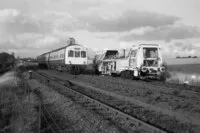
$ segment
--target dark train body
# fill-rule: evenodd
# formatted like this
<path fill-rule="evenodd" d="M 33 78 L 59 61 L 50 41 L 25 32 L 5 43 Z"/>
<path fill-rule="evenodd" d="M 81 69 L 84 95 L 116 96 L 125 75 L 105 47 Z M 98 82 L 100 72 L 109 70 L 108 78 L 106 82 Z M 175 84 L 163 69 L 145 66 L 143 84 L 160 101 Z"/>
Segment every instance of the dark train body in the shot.
<path fill-rule="evenodd" d="M 0 73 L 1 73 L 5 71 L 9 70 L 14 67 L 15 61 L 15 57 L 12 55 L 5 52 L 1 52 L 3 53 L 0 53 Z"/>

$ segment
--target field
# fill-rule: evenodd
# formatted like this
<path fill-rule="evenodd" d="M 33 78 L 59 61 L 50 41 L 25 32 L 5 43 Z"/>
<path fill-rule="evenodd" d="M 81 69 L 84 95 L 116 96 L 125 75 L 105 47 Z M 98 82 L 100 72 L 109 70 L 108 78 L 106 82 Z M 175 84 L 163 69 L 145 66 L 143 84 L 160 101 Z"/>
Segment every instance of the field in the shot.
<path fill-rule="evenodd" d="M 193 129 L 193 125 L 199 125 L 200 121 L 200 105 L 199 101 L 200 101 L 198 93 L 194 93 L 189 91 L 181 90 L 181 87 L 178 89 L 178 86 L 170 87 L 164 84 L 153 84 L 142 81 L 137 81 L 137 82 L 127 79 L 115 78 L 107 76 L 102 76 L 80 75 L 76 76 L 54 71 L 43 71 L 39 71 L 45 74 L 55 78 L 59 78 L 63 80 L 70 80 L 76 84 L 79 84 L 80 86 L 84 86 L 85 89 L 79 87 L 80 90 L 84 90 L 87 94 L 94 95 L 94 97 L 99 98 L 102 100 L 106 100 L 105 94 L 114 97 L 118 102 L 113 103 L 115 106 L 134 114 L 137 113 L 138 117 L 142 117 L 142 119 L 147 120 L 151 119 L 152 124 L 157 122 L 155 121 L 160 121 L 160 125 L 158 122 L 158 126 L 162 126 L 168 129 L 173 128 L 173 132 L 174 131 L 182 133 L 187 131 L 192 132 L 196 132 Z M 166 121 L 173 121 L 173 124 L 169 122 L 166 125 Z M 141 112 L 138 112 L 137 108 L 139 108 Z M 88 89 L 90 88 L 97 88 L 95 89 Z M 102 94 L 98 94 L 99 91 Z M 103 94 L 104 98 L 101 98 Z M 136 108 L 130 108 L 131 106 Z M 155 117 L 149 117 L 155 115 Z M 96 90 L 96 94 L 94 93 Z M 129 106 L 125 106 L 128 104 Z M 182 127 L 184 124 L 184 128 Z"/>
<path fill-rule="evenodd" d="M 168 66 L 170 71 L 175 71 L 187 74 L 199 74 L 200 76 L 200 64 L 184 64 L 182 65 L 170 65 Z"/>
<path fill-rule="evenodd" d="M 16 71 L 6 73 L 6 74 L 1 77 L 0 83 L 3 87 L 1 92 L 1 110 L 3 110 L 0 114 L 3 114 L 2 124 L 0 123 L 0 129 L 10 131 L 13 127 L 17 130 L 22 129 L 26 132 L 38 132 L 39 129 L 45 132 L 52 132 L 49 127 L 53 127 L 52 124 L 56 123 L 61 130 L 68 132 L 86 132 L 84 133 L 93 132 L 126 132 L 128 129 L 120 127 L 118 120 L 111 120 L 99 110 L 91 110 L 91 106 L 83 106 L 77 99 L 73 100 L 70 96 L 65 95 L 56 91 L 54 87 L 50 86 L 36 78 L 28 79 L 28 70 L 35 70 L 40 73 L 47 75 L 53 79 L 61 81 L 65 81 L 69 80 L 75 85 L 69 86 L 78 91 L 85 93 L 91 97 L 106 103 L 120 110 L 158 127 L 176 133 L 199 133 L 200 129 L 200 94 L 199 87 L 176 85 L 178 84 L 171 84 L 159 82 L 147 82 L 139 80 L 138 81 L 117 77 L 89 75 L 81 74 L 83 75 L 72 75 L 65 72 L 60 72 L 52 70 L 40 70 L 37 68 L 37 64 L 30 64 L 20 65 Z M 188 73 L 184 76 L 189 76 L 190 70 L 193 70 L 199 66 L 195 65 L 187 66 L 178 65 L 174 66 L 170 65 L 169 68 L 171 76 L 167 81 L 176 83 L 176 76 L 181 84 L 180 80 L 186 81 L 187 80 L 194 85 L 195 81 L 193 77 L 191 81 L 187 78 L 183 78 L 183 71 Z M 23 122 L 29 120 L 31 124 L 22 125 Z M 7 115 L 4 110 L 11 110 Z M 28 94 L 26 84 L 30 89 Z M 4 89 L 6 86 L 13 89 Z M 39 128 L 38 122 L 42 123 Z M 182 71 L 179 70 L 181 66 Z M 29 115 L 25 112 L 31 113 Z M 15 105 L 12 103 L 18 103 Z M 42 110 L 42 116 L 40 113 Z"/>
<path fill-rule="evenodd" d="M 168 58 L 164 59 L 168 65 L 178 65 L 193 64 L 200 64 L 200 58 L 182 58 L 178 59 L 174 58 Z"/>
<path fill-rule="evenodd" d="M 38 80 L 33 79 L 29 79 L 28 70 L 36 70 L 37 68 L 35 64 L 30 64 L 22 64 L 14 71 L 6 73 L 0 77 L 0 126 L 0 132 L 7 133 L 13 132 L 14 133 L 39 133 L 37 132 L 49 133 L 53 132 L 55 133 L 59 132 L 80 133 L 118 133 L 125 133 L 121 128 L 113 124 L 108 120 L 104 119 L 104 117 L 96 111 L 88 109 L 79 104 L 78 104 L 69 97 L 64 96 L 56 91 L 52 88 L 38 82 Z"/>

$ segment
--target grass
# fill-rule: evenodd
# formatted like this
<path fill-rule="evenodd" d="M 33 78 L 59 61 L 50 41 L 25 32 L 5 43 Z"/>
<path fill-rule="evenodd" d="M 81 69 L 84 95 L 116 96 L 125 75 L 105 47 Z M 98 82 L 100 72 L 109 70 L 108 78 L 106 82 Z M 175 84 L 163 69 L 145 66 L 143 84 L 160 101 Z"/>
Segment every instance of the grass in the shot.
<path fill-rule="evenodd" d="M 38 64 L 36 63 L 23 63 L 25 64 L 21 64 L 17 66 L 16 70 L 17 72 L 21 72 L 21 73 L 26 71 L 33 70 L 38 70 Z"/>
<path fill-rule="evenodd" d="M 16 73 L 15 71 L 11 71 L 6 73 L 0 77 L 0 132 L 10 132 L 21 133 L 19 132 L 34 133 L 36 129 L 33 129 L 37 119 L 34 119 L 38 117 L 31 115 L 35 112 L 33 112 L 34 105 L 30 103 L 30 100 L 28 100 L 28 96 L 32 94 L 26 94 L 25 91 L 24 81 L 21 76 L 20 78 L 20 73 Z"/>

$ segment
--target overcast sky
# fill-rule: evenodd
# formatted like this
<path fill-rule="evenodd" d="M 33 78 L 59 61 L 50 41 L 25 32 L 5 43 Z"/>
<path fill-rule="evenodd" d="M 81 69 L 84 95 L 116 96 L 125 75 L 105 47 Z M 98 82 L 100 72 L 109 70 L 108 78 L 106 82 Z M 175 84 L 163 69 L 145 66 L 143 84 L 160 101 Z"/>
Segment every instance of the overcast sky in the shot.
<path fill-rule="evenodd" d="M 180 56 L 195 55 L 200 56 L 200 16 L 200 1 L 198 0 L 0 0 L 0 51 L 12 52 L 13 50 L 18 55 L 25 57 L 33 56 L 34 57 L 44 52 L 64 46 L 68 37 L 74 37 L 78 43 L 86 46 L 95 50 L 108 48 L 109 49 L 114 49 L 126 47 L 130 47 L 132 44 L 145 43 L 159 43 L 162 47 L 165 56 L 169 57 L 173 57 L 177 54 L 182 55 Z"/>

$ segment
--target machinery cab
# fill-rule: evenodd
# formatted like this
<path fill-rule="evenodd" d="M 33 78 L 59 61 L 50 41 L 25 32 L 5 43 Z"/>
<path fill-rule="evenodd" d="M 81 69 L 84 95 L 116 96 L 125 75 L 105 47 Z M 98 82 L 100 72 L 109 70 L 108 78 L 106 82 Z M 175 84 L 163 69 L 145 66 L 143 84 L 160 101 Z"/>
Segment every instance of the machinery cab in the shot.
<path fill-rule="evenodd" d="M 143 78 L 160 78 L 161 76 L 165 71 L 165 67 L 163 66 L 163 62 L 161 53 L 161 49 L 158 44 L 141 44 L 139 45 L 134 45 L 129 49 L 126 51 L 124 48 L 123 56 L 120 56 L 119 51 L 113 50 L 108 50 L 103 52 L 100 57 L 100 63 L 98 64 L 99 68 L 98 66 L 99 71 L 103 74 L 112 75 L 120 75 L 123 77 L 129 77 L 142 79 Z"/>
<path fill-rule="evenodd" d="M 146 76 L 150 77 L 155 78 L 159 77 L 161 74 L 165 72 L 165 67 L 163 65 L 163 61 L 161 53 L 161 48 L 156 44 L 141 44 L 139 47 L 138 63 L 138 67 L 140 72 L 140 76 L 142 77 L 146 77 Z"/>
<path fill-rule="evenodd" d="M 98 64 L 98 71 L 102 73 L 100 74 L 106 74 L 110 75 L 112 70 L 114 69 L 113 64 L 114 62 L 112 61 L 118 57 L 118 50 L 104 50 L 104 51 L 97 53 L 95 57 L 95 63 Z"/>
<path fill-rule="evenodd" d="M 129 77 L 144 78 L 148 77 L 149 78 L 160 78 L 163 73 L 165 72 L 165 68 L 163 65 L 163 61 L 161 53 L 161 49 L 159 45 L 157 44 L 141 44 L 139 45 L 133 45 L 130 50 L 128 56 L 123 59 L 116 61 L 117 66 L 117 70 L 116 72 L 124 77 L 124 75 Z"/>

